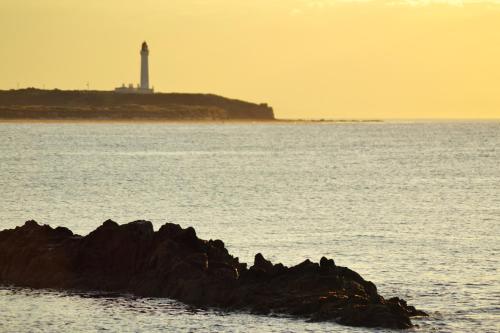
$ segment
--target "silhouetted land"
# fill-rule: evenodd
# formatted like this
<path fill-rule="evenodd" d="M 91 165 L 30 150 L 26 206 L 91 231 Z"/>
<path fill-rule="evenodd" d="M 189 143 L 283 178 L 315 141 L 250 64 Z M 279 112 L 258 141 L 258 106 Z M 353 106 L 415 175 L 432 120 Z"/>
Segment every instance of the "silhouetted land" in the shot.
<path fill-rule="evenodd" d="M 273 109 L 266 104 L 258 104 L 232 99 L 210 94 L 167 93 L 143 94 L 121 94 L 110 91 L 82 91 L 44 90 L 29 88 L 28 89 L 0 91 L 0 120 L 149 120 L 153 121 L 172 120 L 275 120 Z"/>
<path fill-rule="evenodd" d="M 95 230 L 83 237 L 72 233 L 69 229 L 62 227 L 53 228 L 30 221 L 17 228 L 0 232 L 0 284 L 42 288 L 94 290 L 129 293 L 150 297 L 168 297 L 200 307 L 215 307 L 226 310 L 246 310 L 261 314 L 278 313 L 320 321 L 335 321 L 343 325 L 393 328 L 408 328 L 412 326 L 410 317 L 427 315 L 397 297 L 386 299 L 378 294 L 376 286 L 348 268 L 337 266 L 333 260 L 323 257 L 318 264 L 307 260 L 293 267 L 272 263 L 260 254 L 256 254 L 253 265 L 249 267 L 230 254 L 221 240 L 201 240 L 192 227 L 184 229 L 178 225 L 167 223 L 155 232 L 152 223 L 147 221 L 138 221 L 123 225 L 108 220 Z"/>

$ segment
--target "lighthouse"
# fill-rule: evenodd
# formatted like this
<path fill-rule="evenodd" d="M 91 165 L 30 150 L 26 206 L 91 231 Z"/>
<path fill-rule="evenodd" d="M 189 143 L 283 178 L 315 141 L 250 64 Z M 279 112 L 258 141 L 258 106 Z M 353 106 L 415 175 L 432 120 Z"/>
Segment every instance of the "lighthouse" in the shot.
<path fill-rule="evenodd" d="M 124 83 L 121 87 L 114 88 L 116 93 L 125 93 L 146 94 L 150 94 L 154 93 L 154 89 L 149 87 L 149 64 L 148 60 L 149 54 L 149 49 L 145 40 L 142 44 L 140 52 L 141 58 L 140 79 L 140 83 L 135 88 L 133 84 L 129 84 L 127 87 Z"/>
<path fill-rule="evenodd" d="M 141 57 L 141 68 L 140 89 L 148 92 L 149 88 L 149 63 L 148 65 L 149 50 L 146 41 L 143 41 L 140 53 Z"/>

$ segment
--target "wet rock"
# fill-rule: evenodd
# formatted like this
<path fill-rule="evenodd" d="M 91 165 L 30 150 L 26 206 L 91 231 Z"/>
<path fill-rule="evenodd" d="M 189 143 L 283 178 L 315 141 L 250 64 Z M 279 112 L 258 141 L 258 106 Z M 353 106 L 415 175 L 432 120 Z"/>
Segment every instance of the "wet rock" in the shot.
<path fill-rule="evenodd" d="M 272 274 L 274 266 L 270 261 L 265 259 L 264 257 L 261 253 L 257 253 L 259 254 L 256 254 L 254 260 L 254 265 L 249 269 L 259 270 L 264 272 L 268 274 Z"/>
<path fill-rule="evenodd" d="M 326 257 L 322 257 L 320 260 L 320 269 L 321 273 L 327 274 L 333 272 L 335 269 L 335 263 L 333 259 L 327 259 Z"/>
<path fill-rule="evenodd" d="M 318 264 L 307 260 L 293 267 L 287 267 L 279 263 L 274 264 L 259 253 L 255 257 L 253 266 L 248 269 L 246 264 L 229 254 L 222 240 L 202 240 L 198 238 L 194 229 L 168 223 L 155 232 L 151 223 L 147 221 L 138 221 L 121 225 L 109 219 L 86 237 L 75 235 L 68 229 L 63 227 L 52 228 L 30 220 L 20 227 L 0 232 L 0 284 L 5 284 L 38 288 L 52 288 L 125 292 L 147 297 L 169 297 L 197 306 L 209 306 L 229 310 L 246 310 L 259 314 L 280 313 L 320 321 L 335 321 L 343 325 L 394 328 L 407 328 L 412 326 L 410 317 L 427 315 L 399 298 L 383 299 L 372 282 L 364 280 L 359 274 L 345 267 L 336 266 L 334 260 L 323 257 Z"/>

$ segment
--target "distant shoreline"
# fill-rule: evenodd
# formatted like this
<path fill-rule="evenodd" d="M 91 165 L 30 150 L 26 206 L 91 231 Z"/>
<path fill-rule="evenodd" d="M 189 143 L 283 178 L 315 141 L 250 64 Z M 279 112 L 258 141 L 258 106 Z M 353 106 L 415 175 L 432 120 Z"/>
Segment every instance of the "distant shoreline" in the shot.
<path fill-rule="evenodd" d="M 194 124 L 207 125 L 256 124 L 294 125 L 322 124 L 326 125 L 357 124 L 375 124 L 406 123 L 439 123 L 474 122 L 485 122 L 500 123 L 500 119 L 401 119 L 379 120 L 352 120 L 348 119 L 328 120 L 281 119 L 270 120 L 248 119 L 216 119 L 212 120 L 192 119 L 106 119 L 0 119 L 0 124 L 161 124 L 184 125 Z"/>
<path fill-rule="evenodd" d="M 0 90 L 0 120 L 41 121 L 214 121 L 242 120 L 271 121 L 275 119 L 272 107 L 265 103 L 258 104 L 211 94 L 177 93 L 158 93 L 152 94 L 118 93 L 111 91 L 47 90 L 30 88 L 19 90 Z"/>
<path fill-rule="evenodd" d="M 314 120 L 292 119 L 277 119 L 271 120 L 249 119 L 215 119 L 211 120 L 195 119 L 0 119 L 0 124 L 5 123 L 45 123 L 49 124 L 54 123 L 79 123 L 98 124 L 113 123 L 128 124 L 132 123 L 137 124 L 157 124 L 161 123 L 172 124 L 253 124 L 326 124 L 359 123 L 383 123 L 383 120 L 330 120 Z"/>

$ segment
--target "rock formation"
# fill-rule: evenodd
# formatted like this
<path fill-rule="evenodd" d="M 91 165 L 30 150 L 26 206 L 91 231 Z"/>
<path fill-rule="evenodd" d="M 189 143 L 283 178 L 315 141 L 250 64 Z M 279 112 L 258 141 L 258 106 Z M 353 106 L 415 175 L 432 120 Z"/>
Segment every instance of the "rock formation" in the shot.
<path fill-rule="evenodd" d="M 259 252 L 251 268 L 230 255 L 221 240 L 203 240 L 198 238 L 193 227 L 184 229 L 175 224 L 165 224 L 156 233 L 149 221 L 138 221 L 122 225 L 109 220 L 85 237 L 73 234 L 69 229 L 62 227 L 54 228 L 29 220 L 21 227 L 0 232 L 0 284 L 42 288 L 54 288 L 70 290 L 92 290 L 133 293 L 140 296 L 172 298 L 199 307 L 215 307 L 226 310 L 247 310 L 257 314 L 277 313 L 320 321 L 334 321 L 344 325 L 393 328 L 408 328 L 412 326 L 410 317 L 427 315 L 398 298 L 385 299 L 377 293 L 377 288 L 372 282 L 364 280 L 359 274 L 345 267 L 336 266 L 332 259 L 321 258 L 319 264 L 307 260 L 293 267 L 270 263 Z"/>

